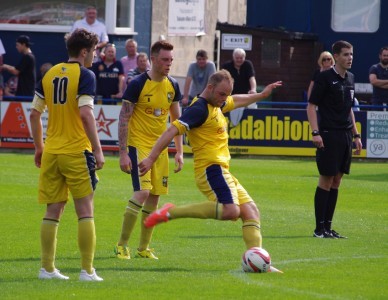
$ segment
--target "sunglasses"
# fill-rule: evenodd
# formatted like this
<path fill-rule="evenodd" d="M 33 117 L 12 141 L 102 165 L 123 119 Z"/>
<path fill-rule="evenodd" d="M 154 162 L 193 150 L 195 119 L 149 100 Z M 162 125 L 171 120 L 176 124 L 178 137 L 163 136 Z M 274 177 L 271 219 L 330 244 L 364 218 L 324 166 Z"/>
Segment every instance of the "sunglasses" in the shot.
<path fill-rule="evenodd" d="M 327 61 L 331 61 L 331 58 L 323 58 L 322 61 L 323 62 Z"/>

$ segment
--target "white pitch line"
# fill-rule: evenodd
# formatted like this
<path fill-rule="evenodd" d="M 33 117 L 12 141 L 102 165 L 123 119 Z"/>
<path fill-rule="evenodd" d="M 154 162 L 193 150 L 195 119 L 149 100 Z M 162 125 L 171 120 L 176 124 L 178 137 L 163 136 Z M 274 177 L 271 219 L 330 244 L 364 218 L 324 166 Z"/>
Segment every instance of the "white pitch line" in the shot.
<path fill-rule="evenodd" d="M 271 289 L 276 289 L 276 291 L 282 291 L 293 294 L 308 296 L 310 296 L 314 298 L 325 299 L 351 300 L 351 298 L 347 298 L 335 296 L 333 295 L 317 293 L 304 290 L 297 289 L 284 287 L 282 286 L 277 286 L 267 283 L 262 283 L 264 282 L 254 280 L 249 277 L 248 274 L 241 270 L 232 270 L 228 272 L 230 273 L 235 277 L 239 279 L 245 283 L 249 285 L 255 285 Z M 282 274 L 276 274 L 279 276 L 285 276 Z M 262 274 L 256 274 L 260 276 L 266 275 Z"/>
<path fill-rule="evenodd" d="M 246 273 L 241 269 L 236 270 L 230 270 L 229 273 L 233 276 L 239 279 L 245 283 L 251 285 L 255 285 L 267 288 L 279 290 L 290 293 L 302 295 L 311 296 L 315 298 L 326 299 L 333 299 L 344 300 L 348 299 L 350 300 L 353 298 L 348 298 L 336 296 L 331 294 L 325 294 L 313 292 L 297 289 L 280 286 L 275 286 L 275 285 L 254 280 Z M 277 261 L 275 264 L 278 266 L 289 264 L 305 262 L 310 262 L 333 261 L 333 258 L 306 258 L 304 259 L 297 259 L 281 261 Z M 385 258 L 387 255 L 374 255 L 370 256 L 363 256 L 341 257 L 336 257 L 335 261 L 343 260 L 356 259 L 378 259 Z M 279 276 L 284 276 L 286 275 L 280 274 L 276 274 Z M 256 274 L 260 276 L 266 275 L 262 274 Z"/>
<path fill-rule="evenodd" d="M 379 259 L 387 257 L 386 255 L 371 255 L 369 256 L 360 256 L 340 257 L 336 257 L 335 259 L 327 257 L 328 258 L 322 258 L 324 257 L 318 258 L 312 258 L 296 259 L 280 261 L 276 261 L 276 265 L 290 264 L 304 262 L 313 262 L 328 261 L 333 262 L 341 260 L 358 259 Z"/>

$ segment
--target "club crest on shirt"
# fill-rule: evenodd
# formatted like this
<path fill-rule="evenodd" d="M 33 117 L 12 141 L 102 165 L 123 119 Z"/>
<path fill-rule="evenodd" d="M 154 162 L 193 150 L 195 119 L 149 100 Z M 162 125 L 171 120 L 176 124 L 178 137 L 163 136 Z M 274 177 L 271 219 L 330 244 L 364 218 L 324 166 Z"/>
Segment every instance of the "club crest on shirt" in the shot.
<path fill-rule="evenodd" d="M 173 92 L 168 92 L 167 95 L 167 99 L 169 103 L 171 103 L 173 99 Z"/>

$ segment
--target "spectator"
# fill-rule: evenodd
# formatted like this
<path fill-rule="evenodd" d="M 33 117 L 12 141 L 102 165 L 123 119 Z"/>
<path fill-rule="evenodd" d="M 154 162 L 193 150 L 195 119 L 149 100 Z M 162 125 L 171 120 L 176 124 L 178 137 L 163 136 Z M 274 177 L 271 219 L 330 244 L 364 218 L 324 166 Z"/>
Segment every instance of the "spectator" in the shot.
<path fill-rule="evenodd" d="M 137 59 L 137 66 L 136 68 L 129 71 L 127 75 L 127 84 L 135 77 L 149 70 L 148 65 L 149 60 L 147 54 L 143 52 L 142 52 L 138 54 Z"/>
<path fill-rule="evenodd" d="M 16 92 L 18 83 L 18 77 L 16 76 L 11 76 L 7 81 L 4 86 L 4 96 L 9 97 L 14 97 L 16 96 Z"/>
<path fill-rule="evenodd" d="M 6 52 L 3 46 L 1 39 L 0 40 L 0 68 L 3 64 L 3 56 Z M 0 74 L 0 100 L 2 100 L 3 93 L 4 89 L 4 81 L 1 71 Z"/>
<path fill-rule="evenodd" d="M 51 63 L 47 62 L 48 63 L 43 63 L 40 67 L 40 71 L 37 77 L 37 82 L 38 82 L 42 79 L 45 74 L 53 65 Z"/>
<path fill-rule="evenodd" d="M 90 31 L 96 33 L 99 39 L 99 42 L 96 47 L 96 57 L 94 58 L 94 62 L 98 61 L 103 55 L 103 49 L 109 41 L 105 24 L 97 20 L 97 8 L 94 6 L 88 6 L 85 11 L 85 16 L 83 19 L 75 21 L 71 30 L 71 32 L 78 28 L 84 28 Z"/>
<path fill-rule="evenodd" d="M 120 60 L 123 66 L 125 77 L 125 82 L 129 81 L 128 80 L 128 72 L 131 70 L 135 69 L 137 66 L 137 57 L 139 54 L 137 51 L 137 42 L 133 39 L 128 39 L 125 44 L 125 48 L 127 52 L 127 55 L 123 56 Z M 147 69 L 150 69 L 150 63 L 148 59 L 147 62 Z"/>
<path fill-rule="evenodd" d="M 125 85 L 123 67 L 120 61 L 116 61 L 116 48 L 114 44 L 107 44 L 105 48 L 105 55 L 102 61 L 97 62 L 93 63 L 92 69 L 96 76 L 97 82 L 97 95 L 105 99 L 121 98 L 122 97 Z M 113 104 L 113 101 L 103 101 L 103 104 Z"/>
<path fill-rule="evenodd" d="M 17 38 L 16 43 L 16 48 L 18 52 L 22 54 L 22 58 L 17 66 L 12 66 L 4 64 L 0 67 L 0 70 L 4 70 L 14 75 L 18 76 L 18 81 L 16 93 L 16 96 L 33 96 L 35 87 L 36 79 L 36 75 L 35 58 L 30 48 L 32 44 L 29 37 L 25 35 L 22 35 Z"/>
<path fill-rule="evenodd" d="M 375 110 L 385 110 L 388 103 L 388 46 L 384 46 L 386 47 L 381 48 L 379 54 L 380 63 L 371 66 L 369 70 L 369 80 L 373 87 L 372 102 L 373 105 L 384 105 L 384 107 L 380 109 Z"/>
<path fill-rule="evenodd" d="M 236 48 L 233 52 L 233 60 L 226 63 L 222 65 L 222 69 L 228 70 L 232 76 L 234 80 L 234 85 L 233 89 L 232 94 L 239 94 L 256 93 L 256 84 L 255 73 L 252 62 L 246 59 L 246 54 L 244 50 L 240 48 Z"/>
<path fill-rule="evenodd" d="M 244 50 L 240 48 L 236 48 L 233 52 L 233 60 L 226 63 L 221 68 L 228 70 L 234 80 L 234 84 L 232 94 L 247 94 L 256 93 L 256 84 L 255 73 L 252 62 L 246 59 L 246 54 Z M 241 107 L 231 111 L 230 116 L 231 121 L 234 126 L 237 126 L 241 120 L 245 107 Z M 258 106 L 254 102 L 246 108 L 255 108 Z"/>
<path fill-rule="evenodd" d="M 201 93 L 205 88 L 207 84 L 209 77 L 216 72 L 216 70 L 214 62 L 208 60 L 208 56 L 206 50 L 198 50 L 196 57 L 196 62 L 190 63 L 184 87 L 184 92 L 182 100 L 182 106 L 190 105 L 193 98 Z"/>
<path fill-rule="evenodd" d="M 327 51 L 323 51 L 320 55 L 317 62 L 319 66 L 319 69 L 316 70 L 313 75 L 308 88 L 307 95 L 307 99 L 309 99 L 314 83 L 314 82 L 317 77 L 319 73 L 330 68 L 334 65 L 334 59 L 331 53 Z"/>

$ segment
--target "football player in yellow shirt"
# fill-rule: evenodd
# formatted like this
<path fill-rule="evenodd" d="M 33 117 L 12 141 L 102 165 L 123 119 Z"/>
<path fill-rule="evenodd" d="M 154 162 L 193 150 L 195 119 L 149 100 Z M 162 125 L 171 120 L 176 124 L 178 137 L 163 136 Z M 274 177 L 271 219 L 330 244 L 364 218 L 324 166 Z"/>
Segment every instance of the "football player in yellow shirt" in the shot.
<path fill-rule="evenodd" d="M 226 220 L 235 220 L 241 217 L 242 223 L 242 235 L 247 249 L 262 246 L 259 211 L 255 203 L 248 193 L 235 177 L 230 173 L 229 168 L 230 155 L 228 145 L 227 120 L 223 114 L 237 108 L 243 107 L 267 97 L 271 94 L 272 90 L 282 85 L 280 81 L 270 84 L 260 93 L 231 95 L 233 87 L 233 79 L 228 71 L 221 70 L 210 77 L 206 88 L 193 102 L 180 118 L 172 123 L 159 139 L 149 155 L 139 165 L 140 175 L 145 174 L 152 166 L 160 154 L 167 146 L 173 137 L 187 133 L 194 157 L 195 180 L 198 188 L 210 201 L 186 205 L 177 207 L 170 203 L 165 204 L 162 208 L 151 214 L 145 221 L 145 227 L 152 227 L 162 222 L 180 218 L 192 218 Z M 273 266 L 271 271 L 277 271 Z"/>
<path fill-rule="evenodd" d="M 66 42 L 69 58 L 68 62 L 55 65 L 44 76 L 37 86 L 32 104 L 30 119 L 35 149 L 35 165 L 40 168 L 39 189 L 39 202 L 47 205 L 46 212 L 41 225 L 41 267 L 38 278 L 43 279 L 57 279 L 66 280 L 70 278 L 62 274 L 55 267 L 56 246 L 58 225 L 71 191 L 78 219 L 78 243 L 81 256 L 81 263 L 82 269 L 79 277 L 80 281 L 103 281 L 96 273 L 93 264 L 96 242 L 93 205 L 94 192 L 98 179 L 95 171 L 102 168 L 104 164 L 104 157 L 97 132 L 93 108 L 96 84 L 94 73 L 87 69 L 92 63 L 98 38 L 95 34 L 82 29 L 76 29 L 73 33 L 67 36 Z M 48 109 L 48 122 L 45 143 L 43 139 L 43 132 L 41 114 Z"/>
<path fill-rule="evenodd" d="M 116 256 L 121 259 L 131 259 L 128 243 L 131 234 L 135 226 L 139 212 L 141 211 L 141 229 L 139 245 L 136 253 L 138 257 L 144 258 L 159 259 L 149 247 L 154 228 L 145 228 L 143 222 L 149 214 L 157 209 L 160 196 L 168 193 L 169 162 L 167 149 L 161 152 L 152 169 L 140 176 L 137 168 L 138 162 L 147 157 L 157 140 L 167 128 L 167 121 L 169 116 L 173 122 L 180 116 L 179 102 L 182 97 L 177 81 L 169 75 L 173 59 L 173 45 L 165 41 L 158 41 L 151 46 L 151 56 L 152 66 L 150 70 L 138 76 L 130 81 L 124 94 L 119 119 L 119 143 L 120 167 L 123 172 L 130 173 L 132 178 L 133 196 L 129 201 L 125 211 L 120 238 L 114 249 Z M 182 138 L 178 136 L 174 138 L 176 150 L 175 159 L 177 167 L 175 172 L 180 171 L 183 165 L 182 144 Z"/>

